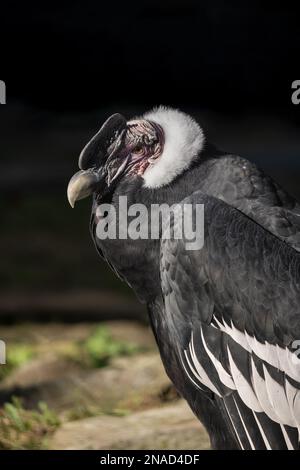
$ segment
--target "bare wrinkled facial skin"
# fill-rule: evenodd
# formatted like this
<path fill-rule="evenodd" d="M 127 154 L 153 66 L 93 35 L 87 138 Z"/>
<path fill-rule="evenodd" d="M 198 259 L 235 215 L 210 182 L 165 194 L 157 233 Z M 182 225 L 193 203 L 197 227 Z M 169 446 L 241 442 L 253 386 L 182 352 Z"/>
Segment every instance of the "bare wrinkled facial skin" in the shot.
<path fill-rule="evenodd" d="M 143 175 L 146 169 L 156 161 L 162 153 L 164 144 L 164 137 L 162 128 L 157 124 L 153 122 L 145 120 L 138 120 L 128 122 L 128 128 L 124 140 L 124 146 L 119 155 L 120 158 L 130 155 L 129 161 L 127 165 L 126 172 L 129 175 Z"/>

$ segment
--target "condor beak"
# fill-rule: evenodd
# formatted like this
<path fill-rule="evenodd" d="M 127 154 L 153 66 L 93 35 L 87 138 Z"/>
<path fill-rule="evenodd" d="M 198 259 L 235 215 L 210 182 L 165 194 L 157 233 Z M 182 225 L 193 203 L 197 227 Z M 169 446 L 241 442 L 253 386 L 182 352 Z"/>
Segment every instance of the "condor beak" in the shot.
<path fill-rule="evenodd" d="M 67 192 L 68 201 L 73 209 L 76 201 L 82 199 L 91 195 L 96 187 L 100 180 L 99 175 L 95 171 L 91 170 L 81 170 L 74 174 L 68 185 Z"/>
<path fill-rule="evenodd" d="M 68 185 L 67 196 L 71 207 L 74 207 L 76 201 L 87 197 L 93 193 L 96 189 L 105 191 L 106 181 L 110 180 L 106 167 L 108 162 L 112 155 L 111 149 L 113 146 L 114 154 L 122 143 L 122 135 L 124 134 L 127 124 L 127 120 L 120 114 L 114 114 L 106 121 L 98 132 L 88 143 L 81 152 L 79 159 L 79 166 L 80 170 L 72 177 Z"/>

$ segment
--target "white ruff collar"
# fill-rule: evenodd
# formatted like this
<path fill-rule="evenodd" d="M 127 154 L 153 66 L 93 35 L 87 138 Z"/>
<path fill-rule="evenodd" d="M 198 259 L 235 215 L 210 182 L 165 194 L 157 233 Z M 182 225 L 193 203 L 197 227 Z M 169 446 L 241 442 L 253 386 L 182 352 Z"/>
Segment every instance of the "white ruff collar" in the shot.
<path fill-rule="evenodd" d="M 205 140 L 204 134 L 201 128 L 189 115 L 177 110 L 161 106 L 143 115 L 142 119 L 147 119 L 160 125 L 164 132 L 164 146 L 162 154 L 155 163 L 147 168 L 143 176 L 145 181 L 144 185 L 149 188 L 158 188 L 168 184 L 191 165 L 191 164 L 197 157 L 203 148 Z"/>

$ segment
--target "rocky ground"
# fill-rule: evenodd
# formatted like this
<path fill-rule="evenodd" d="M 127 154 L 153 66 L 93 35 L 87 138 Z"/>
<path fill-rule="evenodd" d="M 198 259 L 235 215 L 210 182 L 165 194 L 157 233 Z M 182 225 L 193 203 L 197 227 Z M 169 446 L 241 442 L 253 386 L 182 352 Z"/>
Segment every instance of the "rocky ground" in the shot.
<path fill-rule="evenodd" d="M 69 325 L 56 323 L 42 324 L 25 323 L 18 326 L 1 326 L 1 336 L 7 346 L 7 364 L 0 366 L 0 449 L 44 449 L 209 449 L 209 442 L 206 432 L 183 401 L 179 398 L 164 372 L 151 332 L 148 327 L 131 321 L 116 321 L 103 324 L 85 323 Z"/>

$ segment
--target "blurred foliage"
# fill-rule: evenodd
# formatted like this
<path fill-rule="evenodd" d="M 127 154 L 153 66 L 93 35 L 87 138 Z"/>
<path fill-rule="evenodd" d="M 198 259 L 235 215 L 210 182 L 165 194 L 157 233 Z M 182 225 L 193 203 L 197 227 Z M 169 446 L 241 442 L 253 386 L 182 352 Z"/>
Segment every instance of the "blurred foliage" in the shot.
<path fill-rule="evenodd" d="M 86 377 L 93 377 L 96 368 L 109 367 L 113 359 L 153 350 L 153 345 L 144 342 L 136 335 L 140 330 L 128 332 L 120 325 L 116 328 L 111 324 L 96 323 L 73 328 L 68 325 L 48 323 L 46 327 L 38 324 L 22 324 L 3 327 L 7 347 L 7 364 L 0 367 L 0 378 L 10 378 L 0 383 L 0 449 L 46 449 L 48 441 L 57 427 L 62 423 L 95 416 L 125 416 L 137 410 L 148 408 L 160 398 L 153 395 L 153 391 L 149 390 L 149 395 L 145 396 L 138 391 L 130 393 L 130 397 L 122 394 L 122 398 L 111 398 L 110 391 L 100 399 L 89 393 L 89 389 L 86 385 Z M 59 392 L 56 386 L 63 379 L 68 379 Z M 64 399 L 72 390 L 72 398 L 65 404 Z M 122 359 L 118 362 L 112 364 L 122 368 Z M 105 377 L 106 373 L 99 372 L 99 377 Z M 37 395 L 32 399 L 31 388 Z M 56 384 L 54 388 L 58 393 L 53 393 L 52 384 Z M 116 387 L 121 385 L 115 381 Z M 39 376 L 39 383 L 35 380 Z M 51 375 L 47 375 L 49 369 Z"/>
<path fill-rule="evenodd" d="M 118 356 L 129 356 L 141 351 L 143 349 L 132 342 L 126 342 L 113 338 L 109 331 L 106 327 L 101 325 L 84 341 L 78 343 L 73 345 L 74 347 L 65 353 L 77 362 L 89 367 L 106 367 L 112 359 Z"/>
<path fill-rule="evenodd" d="M 95 330 L 86 339 L 78 341 L 51 341 L 51 351 L 59 357 L 64 357 L 70 359 L 85 368 L 97 368 L 107 366 L 113 358 L 120 356 L 129 356 L 147 350 L 133 342 L 123 341 L 116 339 L 105 325 L 101 324 L 100 326 L 96 326 Z M 47 343 L 40 343 L 35 341 L 31 338 L 26 342 L 20 340 L 16 338 L 8 342 L 6 350 L 6 364 L 1 365 L 0 370 L 0 381 L 11 374 L 15 370 L 29 362 L 33 359 L 39 357 L 39 358 L 48 353 L 48 348 Z M 20 327 L 20 334 L 25 335 L 24 329 Z"/>
<path fill-rule="evenodd" d="M 60 423 L 59 419 L 55 413 L 49 409 L 46 403 L 42 402 L 38 403 L 38 411 L 33 411 L 25 410 L 20 399 L 13 397 L 11 402 L 5 404 L 0 411 L 0 449 L 41 449 L 46 448 L 45 436 L 49 436 L 49 433 L 53 432 Z"/>
<path fill-rule="evenodd" d="M 107 365 L 111 359 L 118 356 L 131 355 L 139 351 L 139 348 L 135 344 L 114 339 L 112 337 L 107 328 L 101 325 L 83 344 L 85 350 L 92 363 L 96 367 L 102 367 Z"/>
<path fill-rule="evenodd" d="M 0 380 L 8 375 L 15 369 L 21 366 L 26 363 L 35 356 L 35 352 L 31 345 L 24 343 L 15 343 L 11 344 L 7 347 L 6 354 L 6 364 L 0 367 Z"/>
<path fill-rule="evenodd" d="M 108 408 L 104 408 L 101 406 L 97 406 L 89 404 L 79 404 L 69 410 L 66 414 L 66 421 L 73 421 L 101 415 L 122 417 L 126 416 L 130 413 L 130 409 L 120 408 L 113 408 L 115 409 Z"/>

